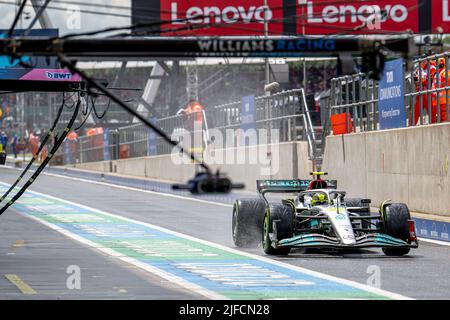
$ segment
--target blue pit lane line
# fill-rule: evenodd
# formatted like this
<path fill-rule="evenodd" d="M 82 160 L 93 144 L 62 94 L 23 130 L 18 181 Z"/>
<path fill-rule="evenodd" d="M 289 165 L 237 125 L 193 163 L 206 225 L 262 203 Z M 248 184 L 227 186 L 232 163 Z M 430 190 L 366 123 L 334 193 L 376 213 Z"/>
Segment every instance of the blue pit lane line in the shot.
<path fill-rule="evenodd" d="M 403 296 L 373 287 L 342 279 L 230 248 L 189 236 L 160 227 L 104 212 L 96 209 L 32 191 L 27 191 L 13 207 L 20 213 L 35 220 L 64 235 L 115 258 L 138 267 L 191 291 L 212 299 L 408 299 Z M 8 185 L 0 182 L 0 192 L 6 191 Z"/>

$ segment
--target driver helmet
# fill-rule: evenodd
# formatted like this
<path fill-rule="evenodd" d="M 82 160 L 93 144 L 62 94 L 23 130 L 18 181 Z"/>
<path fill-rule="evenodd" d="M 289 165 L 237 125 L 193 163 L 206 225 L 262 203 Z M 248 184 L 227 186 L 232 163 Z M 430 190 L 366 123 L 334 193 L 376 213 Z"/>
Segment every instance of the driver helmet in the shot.
<path fill-rule="evenodd" d="M 317 205 L 323 204 L 327 203 L 326 196 L 324 193 L 317 193 L 313 195 L 311 203 L 312 206 Z"/>

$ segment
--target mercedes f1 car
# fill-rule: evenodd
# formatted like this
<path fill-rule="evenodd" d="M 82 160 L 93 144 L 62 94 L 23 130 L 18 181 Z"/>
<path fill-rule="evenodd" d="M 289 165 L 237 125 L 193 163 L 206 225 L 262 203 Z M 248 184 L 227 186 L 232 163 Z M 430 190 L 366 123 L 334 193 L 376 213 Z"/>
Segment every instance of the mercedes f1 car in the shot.
<path fill-rule="evenodd" d="M 372 214 L 370 210 L 371 199 L 351 198 L 346 198 L 346 191 L 336 190 L 337 182 L 332 180 L 322 180 L 320 176 L 327 173 L 315 172 L 316 180 L 257 180 L 258 199 L 240 199 L 235 201 L 233 208 L 232 228 L 234 244 L 239 247 L 249 247 L 261 244 L 266 254 L 273 255 L 286 255 L 294 248 L 315 248 L 331 250 L 362 248 L 381 248 L 386 255 L 393 256 L 399 256 L 407 254 L 411 248 L 418 248 L 418 242 L 415 232 L 415 224 L 411 219 L 409 210 L 406 204 L 387 201 L 383 202 L 378 213 Z M 284 198 L 276 202 L 268 202 L 267 193 L 277 193 L 294 194 L 289 198 Z"/>

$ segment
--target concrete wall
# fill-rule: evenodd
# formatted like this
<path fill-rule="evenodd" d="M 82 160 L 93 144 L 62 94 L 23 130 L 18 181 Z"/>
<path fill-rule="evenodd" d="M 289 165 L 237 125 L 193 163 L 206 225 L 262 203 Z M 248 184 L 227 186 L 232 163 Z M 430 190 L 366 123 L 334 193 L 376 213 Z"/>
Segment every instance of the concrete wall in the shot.
<path fill-rule="evenodd" d="M 338 180 L 338 187 L 347 191 L 349 196 L 371 198 L 374 206 L 378 206 L 380 202 L 386 199 L 391 199 L 396 202 L 403 202 L 408 204 L 410 210 L 420 212 L 450 216 L 450 177 L 449 172 L 450 150 L 450 123 L 353 134 L 342 136 L 331 136 L 327 138 L 323 169 L 329 173 L 329 178 Z"/>
<path fill-rule="evenodd" d="M 255 190 L 257 179 L 265 179 L 269 178 L 276 179 L 308 178 L 313 165 L 308 158 L 308 147 L 306 142 L 290 142 L 271 145 L 264 145 L 214 150 L 208 162 L 214 170 L 218 168 L 225 173 L 235 182 L 244 182 L 247 190 Z M 67 166 L 81 169 L 105 172 L 112 172 L 120 174 L 176 182 L 185 182 L 194 175 L 195 167 L 185 159 L 186 163 L 179 163 L 181 158 L 176 155 L 155 156 L 78 164 Z"/>

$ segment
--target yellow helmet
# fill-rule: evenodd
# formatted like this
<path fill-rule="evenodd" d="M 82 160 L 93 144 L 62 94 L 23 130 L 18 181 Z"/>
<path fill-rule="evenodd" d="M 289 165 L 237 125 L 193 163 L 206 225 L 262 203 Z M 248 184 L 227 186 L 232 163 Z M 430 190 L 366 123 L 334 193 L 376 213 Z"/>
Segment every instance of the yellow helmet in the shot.
<path fill-rule="evenodd" d="M 313 195 L 311 203 L 313 206 L 317 204 L 322 204 L 327 202 L 326 199 L 326 195 L 323 193 L 317 193 Z"/>

